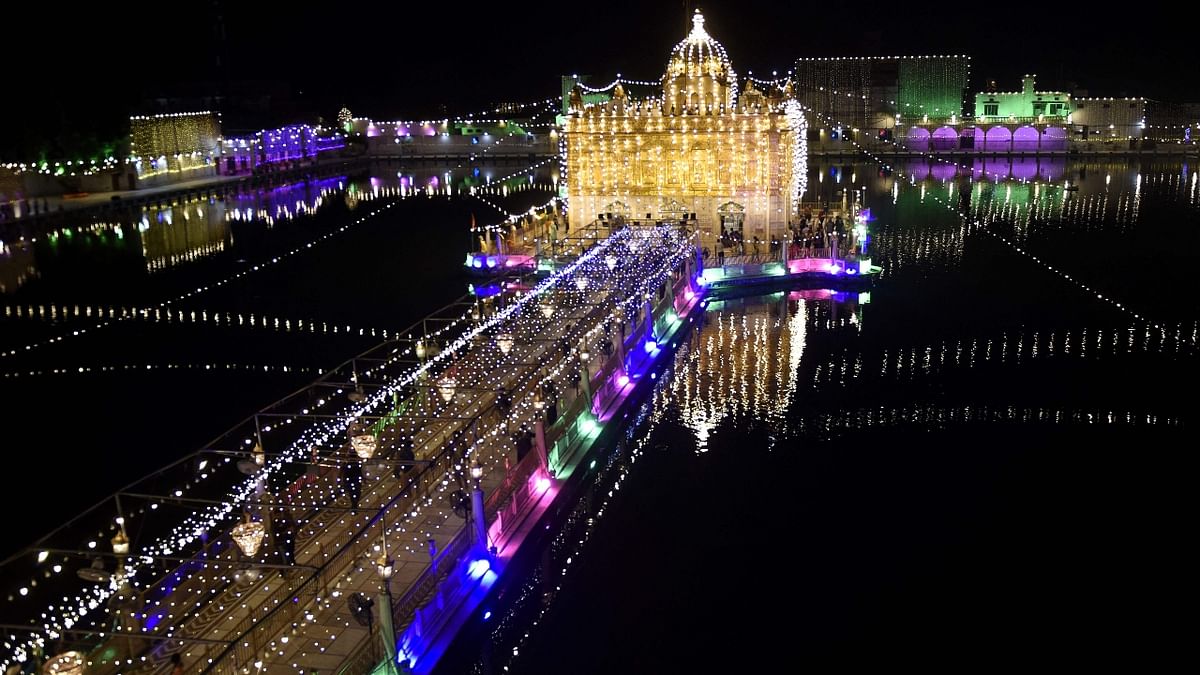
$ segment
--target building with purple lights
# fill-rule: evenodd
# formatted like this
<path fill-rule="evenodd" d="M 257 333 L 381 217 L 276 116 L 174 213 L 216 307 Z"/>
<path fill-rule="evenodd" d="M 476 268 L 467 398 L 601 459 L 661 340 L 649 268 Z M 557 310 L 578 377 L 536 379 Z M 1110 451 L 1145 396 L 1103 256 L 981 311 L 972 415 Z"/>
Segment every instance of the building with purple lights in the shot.
<path fill-rule="evenodd" d="M 306 125 L 290 125 L 284 127 L 260 131 L 252 135 L 223 138 L 221 145 L 221 173 L 230 174 L 254 171 L 257 167 L 269 165 L 280 166 L 295 166 L 313 161 L 320 153 L 345 147 L 342 133 L 336 133 L 331 136 L 322 136 L 319 128 Z"/>

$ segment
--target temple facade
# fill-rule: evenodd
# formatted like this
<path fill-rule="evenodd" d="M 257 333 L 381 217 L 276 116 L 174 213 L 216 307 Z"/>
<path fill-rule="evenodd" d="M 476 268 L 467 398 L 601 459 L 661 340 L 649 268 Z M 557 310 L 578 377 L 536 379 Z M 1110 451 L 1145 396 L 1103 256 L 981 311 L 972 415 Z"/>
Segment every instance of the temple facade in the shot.
<path fill-rule="evenodd" d="M 748 243 L 755 237 L 764 242 L 783 236 L 802 189 L 803 133 L 795 133 L 804 122 L 788 88 L 760 92 L 751 83 L 739 94 L 737 76 L 722 46 L 707 33 L 699 10 L 694 14 L 692 31 L 672 50 L 662 82 L 662 98 L 631 101 L 619 80 L 612 88 L 611 100 L 588 105 L 579 86 L 571 91 L 565 128 L 565 160 L 569 216 L 573 227 L 584 226 L 603 215 L 633 219 L 667 220 L 694 219 L 704 244 L 711 248 L 723 229 L 739 231 Z"/>

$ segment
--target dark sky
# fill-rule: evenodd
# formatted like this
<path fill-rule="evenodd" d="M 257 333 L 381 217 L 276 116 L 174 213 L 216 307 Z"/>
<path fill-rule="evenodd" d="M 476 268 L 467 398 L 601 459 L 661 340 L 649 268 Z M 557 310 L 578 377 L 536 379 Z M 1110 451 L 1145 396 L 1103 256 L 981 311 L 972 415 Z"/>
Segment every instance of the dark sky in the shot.
<path fill-rule="evenodd" d="M 1022 72 L 1038 72 L 1040 89 L 1075 83 L 1096 95 L 1143 95 L 1170 100 L 1200 101 L 1200 79 L 1194 75 L 1198 14 L 1170 8 L 1166 2 L 1142 2 L 1119 13 L 1060 4 L 987 3 L 983 5 L 891 2 L 805 3 L 759 0 L 608 2 L 313 3 L 302 0 L 271 6 L 224 0 L 161 2 L 130 0 L 118 3 L 87 3 L 68 9 L 58 2 L 23 3 L 6 11 L 5 52 L 10 59 L 3 112 L 6 129 L 23 129 L 25 137 L 82 133 L 117 126 L 150 95 L 212 91 L 224 80 L 216 58 L 224 50 L 230 86 L 295 99 L 273 112 L 291 116 L 305 111 L 331 118 L 344 101 L 356 114 L 386 118 L 433 115 L 441 103 L 451 112 L 485 107 L 495 100 L 526 101 L 556 94 L 559 74 L 591 73 L 606 82 L 614 74 L 655 79 L 661 74 L 669 48 L 684 35 L 692 7 L 702 7 L 711 33 L 724 43 L 738 73 L 784 71 L 797 56 L 968 53 L 974 57 L 972 89 L 988 78 L 998 80 L 1002 89 L 1015 89 Z M 16 145 L 11 137 L 0 142 L 0 160 L 10 157 Z M 226 31 L 224 46 L 215 38 L 218 13 Z"/>

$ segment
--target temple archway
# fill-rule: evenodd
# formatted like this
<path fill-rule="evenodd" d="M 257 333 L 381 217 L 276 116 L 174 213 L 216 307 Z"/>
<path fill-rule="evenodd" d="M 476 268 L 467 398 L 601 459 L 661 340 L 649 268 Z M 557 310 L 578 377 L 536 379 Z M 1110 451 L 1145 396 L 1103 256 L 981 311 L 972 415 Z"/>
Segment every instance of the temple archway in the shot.
<path fill-rule="evenodd" d="M 1056 151 L 1062 151 L 1067 149 L 1068 135 L 1067 131 L 1063 128 L 1057 127 L 1048 127 L 1043 130 L 1041 142 L 1043 150 Z"/>
<path fill-rule="evenodd" d="M 930 132 L 925 128 L 913 126 L 909 129 L 905 141 L 906 147 L 913 150 L 926 151 L 929 149 Z"/>
<path fill-rule="evenodd" d="M 985 151 L 1007 151 L 1011 150 L 1012 134 L 1006 127 L 998 126 L 987 130 L 985 138 Z"/>
<path fill-rule="evenodd" d="M 1036 128 L 1029 126 L 1023 126 L 1013 131 L 1012 142 L 1012 148 L 1014 151 L 1027 152 L 1035 152 L 1039 149 L 1040 143 L 1041 135 Z"/>
<path fill-rule="evenodd" d="M 959 134 L 957 130 L 948 126 L 944 126 L 935 130 L 932 135 L 932 149 L 938 151 L 957 150 L 959 143 Z"/>

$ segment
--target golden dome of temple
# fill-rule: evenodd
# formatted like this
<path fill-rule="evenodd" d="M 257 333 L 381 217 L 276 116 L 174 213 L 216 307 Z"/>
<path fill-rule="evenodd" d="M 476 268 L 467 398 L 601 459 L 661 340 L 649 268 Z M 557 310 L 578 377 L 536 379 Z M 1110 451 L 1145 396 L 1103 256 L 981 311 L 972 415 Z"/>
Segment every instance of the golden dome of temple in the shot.
<path fill-rule="evenodd" d="M 698 8 L 692 18 L 692 31 L 672 50 L 663 79 L 663 114 L 717 114 L 731 108 L 734 96 L 732 88 L 736 80 L 736 75 L 722 45 L 710 36 L 704 27 L 705 19 Z"/>

